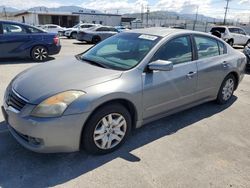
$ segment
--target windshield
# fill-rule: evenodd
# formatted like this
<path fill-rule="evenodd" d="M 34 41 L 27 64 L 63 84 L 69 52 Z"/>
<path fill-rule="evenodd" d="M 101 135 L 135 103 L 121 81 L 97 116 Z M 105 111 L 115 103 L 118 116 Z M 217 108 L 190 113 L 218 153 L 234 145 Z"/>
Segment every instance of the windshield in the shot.
<path fill-rule="evenodd" d="M 149 35 L 134 33 L 122 33 L 111 37 L 100 43 L 82 55 L 81 59 L 87 61 L 95 62 L 101 64 L 106 67 L 113 69 L 120 70 L 127 70 L 132 68 L 139 64 L 140 62 L 147 54 L 152 48 L 161 38 L 157 36 Z"/>
<path fill-rule="evenodd" d="M 73 26 L 73 28 L 77 28 L 81 25 L 80 24 L 76 24 L 78 25 Z"/>

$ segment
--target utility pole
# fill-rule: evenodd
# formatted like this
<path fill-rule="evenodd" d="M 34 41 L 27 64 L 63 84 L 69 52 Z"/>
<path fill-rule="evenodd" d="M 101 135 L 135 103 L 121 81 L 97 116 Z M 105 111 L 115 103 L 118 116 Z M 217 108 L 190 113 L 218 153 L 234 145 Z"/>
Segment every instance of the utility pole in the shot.
<path fill-rule="evenodd" d="M 226 0 L 227 2 L 225 9 L 224 22 L 223 22 L 225 26 L 226 24 L 226 20 L 227 14 L 229 7 L 228 8 L 229 4 L 229 1 L 231 0 Z"/>
<path fill-rule="evenodd" d="M 197 6 L 196 15 L 196 16 L 193 26 L 193 30 L 195 30 L 196 24 L 198 18 L 198 14 L 199 6 Z"/>
<path fill-rule="evenodd" d="M 149 6 L 147 6 L 146 19 L 146 27 L 148 27 L 149 16 L 149 12 L 150 12 Z"/>
<path fill-rule="evenodd" d="M 6 21 L 7 20 L 7 16 L 6 9 L 7 8 L 3 7 L 3 10 Z"/>
<path fill-rule="evenodd" d="M 144 14 L 143 16 L 144 12 L 144 7 L 142 3 L 141 6 L 141 21 L 143 24 L 143 20 Z"/>

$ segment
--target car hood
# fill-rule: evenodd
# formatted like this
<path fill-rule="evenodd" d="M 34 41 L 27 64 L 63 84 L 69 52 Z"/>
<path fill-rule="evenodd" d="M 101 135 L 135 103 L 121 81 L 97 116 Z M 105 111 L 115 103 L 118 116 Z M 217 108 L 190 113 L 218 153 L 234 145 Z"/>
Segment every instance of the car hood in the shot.
<path fill-rule="evenodd" d="M 73 60 L 58 62 L 50 62 L 30 68 L 21 73 L 13 80 L 12 84 L 12 88 L 19 94 L 23 97 L 27 99 L 31 104 L 37 104 L 49 97 L 61 92 L 68 90 L 80 90 L 84 91 L 88 87 L 115 79 L 119 78 L 123 72 L 120 71 L 108 69 L 89 64 L 86 62 L 73 59 Z"/>

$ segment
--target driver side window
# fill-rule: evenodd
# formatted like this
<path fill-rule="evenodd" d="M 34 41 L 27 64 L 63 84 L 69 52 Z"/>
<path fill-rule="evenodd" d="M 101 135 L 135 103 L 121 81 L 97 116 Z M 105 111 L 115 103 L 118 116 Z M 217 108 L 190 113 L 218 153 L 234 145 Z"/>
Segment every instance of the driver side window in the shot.
<path fill-rule="evenodd" d="M 190 38 L 189 36 L 183 36 L 171 40 L 166 43 L 167 44 L 162 45 L 158 51 L 156 53 L 153 58 L 153 61 L 160 60 L 170 61 L 174 63 L 172 64 L 176 64 L 188 62 L 192 61 L 192 50 Z"/>

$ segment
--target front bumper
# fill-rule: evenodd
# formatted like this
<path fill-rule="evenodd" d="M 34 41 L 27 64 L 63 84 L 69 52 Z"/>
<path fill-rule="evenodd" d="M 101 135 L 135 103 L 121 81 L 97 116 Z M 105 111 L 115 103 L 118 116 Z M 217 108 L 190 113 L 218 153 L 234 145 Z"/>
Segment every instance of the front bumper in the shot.
<path fill-rule="evenodd" d="M 56 118 L 37 118 L 29 116 L 24 115 L 22 112 L 18 113 L 13 111 L 5 107 L 1 108 L 3 109 L 3 113 L 5 117 L 10 131 L 17 141 L 26 148 L 33 151 L 41 153 L 71 152 L 78 151 L 80 147 L 81 134 L 83 126 L 88 116 L 88 113 L 63 116 Z M 26 107 L 21 111 L 30 111 L 30 109 L 34 107 Z"/>

